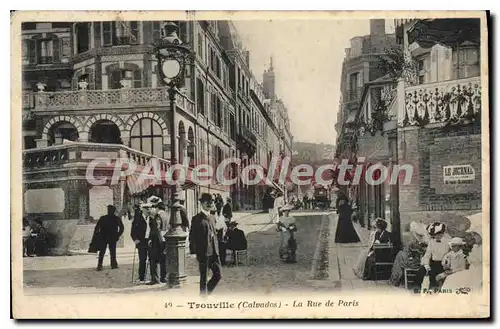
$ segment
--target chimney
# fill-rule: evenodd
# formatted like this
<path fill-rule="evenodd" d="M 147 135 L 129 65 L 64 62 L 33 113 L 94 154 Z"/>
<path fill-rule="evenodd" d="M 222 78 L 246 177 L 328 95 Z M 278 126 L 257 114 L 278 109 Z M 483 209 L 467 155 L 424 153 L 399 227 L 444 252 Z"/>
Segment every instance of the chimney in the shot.
<path fill-rule="evenodd" d="M 385 19 L 370 19 L 370 35 L 385 35 Z"/>

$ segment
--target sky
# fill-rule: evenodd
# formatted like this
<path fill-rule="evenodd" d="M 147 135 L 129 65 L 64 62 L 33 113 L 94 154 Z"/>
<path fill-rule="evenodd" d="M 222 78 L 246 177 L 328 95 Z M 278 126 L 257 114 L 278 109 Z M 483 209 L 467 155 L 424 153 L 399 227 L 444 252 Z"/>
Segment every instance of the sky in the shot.
<path fill-rule="evenodd" d="M 236 27 L 245 47 L 250 51 L 250 67 L 258 81 L 262 81 L 262 74 L 269 65 L 270 57 L 273 56 L 273 64 L 276 77 L 276 86 L 278 94 L 282 99 L 287 107 L 291 124 L 291 131 L 295 141 L 316 143 L 335 144 L 336 134 L 334 126 L 336 122 L 340 96 L 340 82 L 342 62 L 345 54 L 345 48 L 349 47 L 349 41 L 352 37 L 365 35 L 369 34 L 369 20 L 353 19 L 345 20 L 303 20 L 233 21 Z M 386 21 L 386 32 L 390 29 L 391 22 Z"/>

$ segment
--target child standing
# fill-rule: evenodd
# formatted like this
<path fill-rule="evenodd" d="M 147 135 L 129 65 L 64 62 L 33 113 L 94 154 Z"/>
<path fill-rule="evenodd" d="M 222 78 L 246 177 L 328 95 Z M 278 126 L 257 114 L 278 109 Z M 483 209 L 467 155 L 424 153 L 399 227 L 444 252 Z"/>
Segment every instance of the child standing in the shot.
<path fill-rule="evenodd" d="M 442 262 L 442 266 L 444 271 L 436 276 L 436 280 L 440 283 L 444 282 L 444 281 L 448 275 L 467 269 L 467 260 L 462 248 L 464 244 L 463 240 L 459 237 L 454 237 L 449 243 L 451 250 L 443 257 Z"/>

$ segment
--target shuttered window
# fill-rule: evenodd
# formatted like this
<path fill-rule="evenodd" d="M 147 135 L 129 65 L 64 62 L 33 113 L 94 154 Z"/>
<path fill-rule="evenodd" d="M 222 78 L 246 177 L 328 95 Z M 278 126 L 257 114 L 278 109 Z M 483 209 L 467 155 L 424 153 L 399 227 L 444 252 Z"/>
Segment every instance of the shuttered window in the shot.
<path fill-rule="evenodd" d="M 95 22 L 93 23 L 94 35 L 94 43 L 95 47 L 101 47 L 101 23 L 99 22 Z"/>
<path fill-rule="evenodd" d="M 113 43 L 113 34 L 112 32 L 113 26 L 112 22 L 103 22 L 103 45 L 106 46 L 111 46 Z"/>

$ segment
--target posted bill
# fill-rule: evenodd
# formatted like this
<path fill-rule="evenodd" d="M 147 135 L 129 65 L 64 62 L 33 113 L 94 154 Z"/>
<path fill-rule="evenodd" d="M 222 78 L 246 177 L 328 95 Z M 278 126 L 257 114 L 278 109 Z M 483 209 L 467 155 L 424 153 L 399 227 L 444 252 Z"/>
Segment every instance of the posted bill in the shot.
<path fill-rule="evenodd" d="M 95 12 L 14 12 L 11 17 L 12 67 L 12 293 L 13 315 L 16 319 L 149 318 L 153 319 L 208 318 L 490 318 L 490 235 L 488 33 L 486 12 L 143 12 Z"/>

